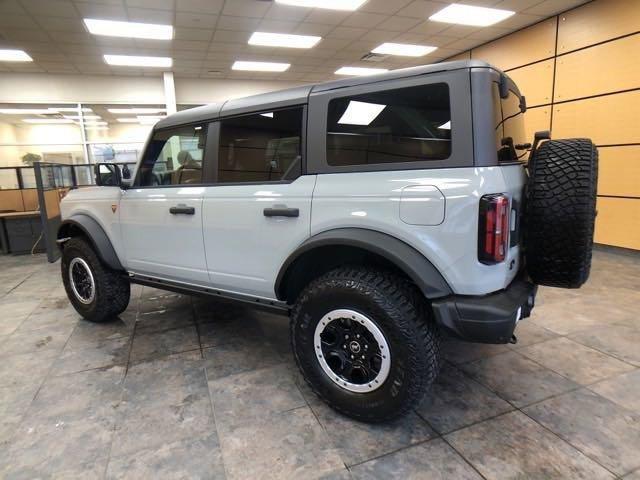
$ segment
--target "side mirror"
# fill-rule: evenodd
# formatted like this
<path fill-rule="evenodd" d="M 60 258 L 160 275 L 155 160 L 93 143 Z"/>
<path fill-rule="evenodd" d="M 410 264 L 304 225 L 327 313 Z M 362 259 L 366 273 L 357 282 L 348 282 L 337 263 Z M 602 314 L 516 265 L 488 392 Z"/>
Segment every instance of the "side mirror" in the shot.
<path fill-rule="evenodd" d="M 113 163 L 97 163 L 94 167 L 96 185 L 101 186 L 121 186 L 122 180 L 119 167 Z"/>

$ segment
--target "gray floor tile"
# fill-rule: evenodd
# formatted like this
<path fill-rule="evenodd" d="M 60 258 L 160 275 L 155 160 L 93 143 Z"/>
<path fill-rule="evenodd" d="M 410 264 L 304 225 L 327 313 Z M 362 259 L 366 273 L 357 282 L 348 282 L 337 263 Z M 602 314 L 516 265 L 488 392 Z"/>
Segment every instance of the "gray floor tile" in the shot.
<path fill-rule="evenodd" d="M 133 331 L 135 321 L 125 321 L 120 318 L 110 321 L 101 323 L 97 323 L 81 320 L 77 324 L 69 340 L 68 345 L 69 349 L 79 349 L 99 346 L 101 342 L 117 339 L 130 336 Z"/>
<path fill-rule="evenodd" d="M 327 434 L 320 425 L 308 407 L 302 407 L 279 414 L 261 418 L 251 422 L 233 426 L 219 426 L 219 435 L 225 466 L 229 480 L 255 478 L 259 478 L 263 480 L 292 478 L 317 479 L 322 478 L 344 468 L 343 464 L 338 453 L 332 445 Z"/>
<path fill-rule="evenodd" d="M 66 347 L 55 364 L 52 371 L 52 375 L 62 375 L 91 369 L 104 368 L 121 365 L 126 365 L 129 354 L 130 346 L 130 338 L 120 338 L 118 339 L 102 341 L 96 347 L 82 348 L 77 349 Z"/>
<path fill-rule="evenodd" d="M 272 415 L 306 405 L 305 400 L 294 382 L 293 373 L 285 364 L 229 376 L 209 381 L 209 388 L 218 425 L 225 425 L 250 424 L 259 419 L 265 419 Z"/>
<path fill-rule="evenodd" d="M 27 317 L 27 315 L 17 316 L 13 316 L 5 315 L 1 307 L 0 306 L 0 311 L 2 314 L 0 317 L 0 335 L 7 336 L 13 333 L 21 324 Z"/>
<path fill-rule="evenodd" d="M 580 479 L 589 480 L 614 478 L 611 473 L 547 430 L 517 410 L 445 436 L 446 440 L 485 477 L 489 479 L 522 479 L 526 478 L 545 479 Z"/>
<path fill-rule="evenodd" d="M 617 325 L 611 325 L 609 326 L 590 330 L 570 336 L 573 340 L 596 349 L 630 363 L 640 366 L 640 339 L 640 330 L 625 326 Z"/>
<path fill-rule="evenodd" d="M 67 323 L 31 331 L 17 331 L 7 337 L 0 345 L 0 358 L 5 356 L 23 353 L 30 353 L 37 354 L 41 351 L 51 350 L 58 352 L 62 351 L 70 336 L 75 326 Z"/>
<path fill-rule="evenodd" d="M 188 305 L 184 308 L 178 309 L 164 309 L 139 313 L 136 324 L 136 334 L 140 333 L 159 332 L 179 328 L 188 327 L 195 324 L 194 314 L 190 305 Z"/>
<path fill-rule="evenodd" d="M 239 318 L 237 319 L 221 319 L 211 320 L 204 323 L 198 323 L 198 330 L 202 347 L 209 347 L 223 345 L 235 341 L 241 341 L 245 339 L 265 339 L 259 324 L 259 323 L 252 318 Z"/>
<path fill-rule="evenodd" d="M 208 378 L 212 380 L 235 374 L 276 365 L 281 363 L 285 360 L 264 337 L 255 336 L 251 337 L 239 338 L 215 347 L 205 348 L 203 351 Z"/>
<path fill-rule="evenodd" d="M 640 414 L 640 369 L 609 379 L 590 386 L 589 389 L 617 404 L 634 412 Z"/>
<path fill-rule="evenodd" d="M 63 325 L 75 325 L 81 318 L 77 312 L 70 307 L 69 308 L 57 309 L 38 309 L 35 311 L 26 319 L 21 323 L 16 332 L 31 331 L 50 328 Z"/>
<path fill-rule="evenodd" d="M 418 480 L 422 479 L 445 480 L 453 479 L 460 480 L 482 480 L 481 476 L 471 467 L 448 445 L 442 440 L 436 439 L 353 467 L 351 471 L 354 479 L 395 479 Z"/>
<path fill-rule="evenodd" d="M 151 333 L 141 334 L 135 334 L 133 340 L 133 345 L 131 351 L 131 362 L 133 363 L 150 360 L 173 354 L 200 349 L 197 332 L 195 326 L 188 327 Z"/>
<path fill-rule="evenodd" d="M 516 344 L 507 344 L 509 348 L 517 349 L 555 338 L 559 335 L 526 319 L 520 322 L 519 322 L 514 333 L 518 340 Z"/>
<path fill-rule="evenodd" d="M 33 294 L 30 298 L 24 298 L 18 299 L 10 296 L 0 300 L 0 310 L 2 313 L 3 317 L 22 317 L 30 315 L 38 306 L 42 299 L 33 298 Z"/>
<path fill-rule="evenodd" d="M 56 359 L 58 353 L 54 351 L 43 351 L 36 354 L 30 353 L 14 355 L 3 357 L 0 363 L 0 387 L 7 386 L 14 386 L 24 384 L 30 384 L 41 383 L 51 368 Z"/>
<path fill-rule="evenodd" d="M 225 475 L 220 448 L 216 432 L 203 437 L 163 444 L 151 449 L 144 449 L 129 455 L 111 458 L 107 470 L 106 479 L 115 479 L 150 480 L 160 478 L 170 480 L 191 479 L 195 480 L 216 479 L 224 479 Z"/>
<path fill-rule="evenodd" d="M 420 415 L 427 420 L 432 427 L 441 434 L 450 432 L 477 422 L 511 410 L 515 408 L 479 383 L 469 377 L 453 366 L 445 365 L 442 369 L 436 381 L 417 410 Z"/>
<path fill-rule="evenodd" d="M 550 399 L 524 409 L 526 413 L 586 454 L 619 475 L 626 473 L 640 467 L 640 414 L 631 412 L 588 390 L 583 389 Z"/>
<path fill-rule="evenodd" d="M 623 480 L 640 480 L 640 470 L 635 470 L 637 471 L 628 474 L 623 477 Z"/>
<path fill-rule="evenodd" d="M 39 383 L 0 388 L 0 445 L 9 440 L 15 431 L 31 403 L 39 387 Z"/>
<path fill-rule="evenodd" d="M 585 385 L 635 369 L 634 366 L 563 337 L 519 349 L 520 353 L 550 369 L 580 384 Z"/>
<path fill-rule="evenodd" d="M 490 357 L 486 359 L 463 365 L 462 369 L 495 392 L 504 399 L 519 407 L 577 388 L 577 384 L 526 358 L 515 352 L 510 352 Z"/>
<path fill-rule="evenodd" d="M 443 359 L 455 364 L 461 364 L 470 362 L 510 351 L 506 345 L 499 345 L 483 344 L 466 342 L 450 338 L 446 338 L 442 343 L 441 348 L 441 352 Z"/>
<path fill-rule="evenodd" d="M 413 412 L 402 418 L 394 421 L 381 424 L 371 424 L 355 421 L 336 412 L 320 401 L 315 401 L 310 406 L 323 427 L 329 434 L 330 440 L 339 453 L 344 462 L 347 466 L 364 462 L 372 458 L 418 443 L 423 442 L 435 436 L 433 430 L 419 417 Z"/>

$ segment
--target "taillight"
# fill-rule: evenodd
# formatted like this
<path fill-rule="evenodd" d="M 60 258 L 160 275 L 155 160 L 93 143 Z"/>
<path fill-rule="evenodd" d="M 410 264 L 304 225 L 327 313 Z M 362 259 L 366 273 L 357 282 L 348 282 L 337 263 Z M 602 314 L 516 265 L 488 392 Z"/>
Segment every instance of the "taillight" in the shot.
<path fill-rule="evenodd" d="M 509 232 L 509 200 L 504 194 L 492 194 L 483 196 L 480 200 L 479 219 L 478 246 L 478 257 L 480 262 L 487 264 L 494 264 L 504 261 L 506 255 Z"/>

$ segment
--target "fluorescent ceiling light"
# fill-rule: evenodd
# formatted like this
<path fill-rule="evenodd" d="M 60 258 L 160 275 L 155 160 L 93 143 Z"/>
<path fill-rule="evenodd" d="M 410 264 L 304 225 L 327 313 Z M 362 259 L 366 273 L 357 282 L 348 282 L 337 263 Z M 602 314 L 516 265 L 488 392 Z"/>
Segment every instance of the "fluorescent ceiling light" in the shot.
<path fill-rule="evenodd" d="M 48 114 L 55 113 L 48 109 L 23 108 L 1 108 L 0 111 L 1 114 L 12 114 L 19 115 L 26 114 L 33 115 L 44 114 Z"/>
<path fill-rule="evenodd" d="M 57 108 L 49 108 L 48 110 L 55 113 L 60 112 L 65 112 L 76 113 L 78 112 L 78 108 L 74 107 L 67 107 L 61 108 L 55 107 Z M 82 112 L 89 113 L 87 112 L 92 112 L 92 108 L 81 108 Z"/>
<path fill-rule="evenodd" d="M 385 105 L 355 101 L 350 101 L 348 106 L 341 118 L 338 121 L 339 124 L 359 125 L 369 125 L 382 111 L 387 106 Z"/>
<path fill-rule="evenodd" d="M 83 118 L 86 120 L 97 120 L 101 118 L 100 116 L 96 115 L 85 115 L 81 118 Z M 63 115 L 64 118 L 75 120 L 80 120 L 81 117 L 77 115 Z"/>
<path fill-rule="evenodd" d="M 85 129 L 88 130 L 107 130 L 110 128 L 107 126 L 86 126 Z"/>
<path fill-rule="evenodd" d="M 437 12 L 428 19 L 433 21 L 483 27 L 492 25 L 504 20 L 516 13 L 514 11 L 458 4 L 454 3 Z"/>
<path fill-rule="evenodd" d="M 232 66 L 232 70 L 254 71 L 269 72 L 281 72 L 285 71 L 290 67 L 289 63 L 260 62 L 253 61 L 235 61 Z"/>
<path fill-rule="evenodd" d="M 266 113 L 261 113 L 260 115 L 265 117 L 272 118 L 274 117 L 274 113 L 273 112 L 270 112 Z"/>
<path fill-rule="evenodd" d="M 168 57 L 142 56 L 116 55 L 108 55 L 104 54 L 104 59 L 107 64 L 117 66 L 153 67 L 170 68 L 172 65 L 172 58 Z"/>
<path fill-rule="evenodd" d="M 174 33 L 173 25 L 153 24 L 95 19 L 85 18 L 84 22 L 89 32 L 95 35 L 149 39 L 166 40 L 172 40 Z"/>
<path fill-rule="evenodd" d="M 31 118 L 29 119 L 23 119 L 23 122 L 27 123 L 38 124 L 69 124 L 74 122 L 70 119 L 56 118 Z"/>
<path fill-rule="evenodd" d="M 317 44 L 321 39 L 321 37 L 315 36 L 284 34 L 261 32 L 254 32 L 247 43 L 254 45 L 277 47 L 300 48 L 311 48 Z"/>
<path fill-rule="evenodd" d="M 451 121 L 447 121 L 447 122 L 437 127 L 438 129 L 451 130 Z"/>
<path fill-rule="evenodd" d="M 126 117 L 124 118 L 117 118 L 117 121 L 121 123 L 139 123 L 139 120 L 135 117 Z"/>
<path fill-rule="evenodd" d="M 108 125 L 108 122 L 106 121 L 89 121 L 85 122 L 85 125 L 91 126 L 102 125 Z"/>
<path fill-rule="evenodd" d="M 162 119 L 166 118 L 166 116 L 138 116 L 137 119 L 138 120 L 140 124 L 145 125 L 154 124 L 161 120 Z"/>
<path fill-rule="evenodd" d="M 438 47 L 431 46 L 415 45 L 411 44 L 389 43 L 384 43 L 372 50 L 372 53 L 381 54 L 416 57 L 423 56 L 436 50 Z"/>
<path fill-rule="evenodd" d="M 0 49 L 0 61 L 15 62 L 32 62 L 33 60 L 26 52 L 22 50 L 10 49 Z"/>
<path fill-rule="evenodd" d="M 369 75 L 387 72 L 388 69 L 375 68 L 353 67 L 342 67 L 336 71 L 335 70 L 335 74 L 340 75 L 347 75 L 358 76 Z"/>
<path fill-rule="evenodd" d="M 115 114 L 156 114 L 165 112 L 165 109 L 159 108 L 149 108 L 145 107 L 141 108 L 131 107 L 129 108 L 107 108 L 108 112 Z"/>
<path fill-rule="evenodd" d="M 356 10 L 368 0 L 275 0 L 275 2 L 280 4 L 305 7 L 316 8 L 353 11 Z"/>

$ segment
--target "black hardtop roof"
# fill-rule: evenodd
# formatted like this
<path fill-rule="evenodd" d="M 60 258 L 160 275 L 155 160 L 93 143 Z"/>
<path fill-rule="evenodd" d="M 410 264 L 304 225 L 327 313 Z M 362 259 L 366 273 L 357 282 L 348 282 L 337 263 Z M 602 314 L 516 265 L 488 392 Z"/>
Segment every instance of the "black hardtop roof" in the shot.
<path fill-rule="evenodd" d="M 461 60 L 399 69 L 373 75 L 353 77 L 316 84 L 306 85 L 234 99 L 193 108 L 175 113 L 160 121 L 153 128 L 157 129 L 212 120 L 224 116 L 229 116 L 258 111 L 265 109 L 274 109 L 306 103 L 308 98 L 311 93 L 327 91 L 342 88 L 379 82 L 401 78 L 431 74 L 461 69 L 478 68 L 496 68 L 483 61 L 475 60 Z"/>

